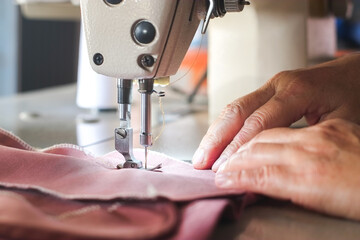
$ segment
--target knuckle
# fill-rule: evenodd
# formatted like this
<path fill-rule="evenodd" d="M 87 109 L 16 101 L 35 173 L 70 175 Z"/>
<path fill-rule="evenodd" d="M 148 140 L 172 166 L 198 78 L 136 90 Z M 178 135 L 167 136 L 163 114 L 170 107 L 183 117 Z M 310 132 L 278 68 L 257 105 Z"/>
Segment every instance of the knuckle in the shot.
<path fill-rule="evenodd" d="M 277 82 L 284 80 L 282 79 L 287 79 L 288 77 L 291 73 L 291 71 L 287 70 L 283 71 L 282 71 L 274 75 L 268 82 L 271 83 L 279 83 Z"/>
<path fill-rule="evenodd" d="M 324 125 L 323 125 L 316 127 L 316 134 L 319 139 L 323 141 L 330 140 L 328 139 L 333 138 L 334 133 L 338 130 L 335 128 Z"/>
<path fill-rule="evenodd" d="M 340 137 L 340 135 L 342 135 L 344 129 L 340 121 L 342 120 L 329 120 L 315 126 L 314 127 L 316 132 L 320 138 L 325 139 L 332 139 L 335 137 Z"/>
<path fill-rule="evenodd" d="M 223 120 L 230 120 L 237 116 L 237 115 L 241 115 L 243 112 L 243 105 L 241 100 L 235 100 L 235 101 L 229 104 L 225 107 L 220 115 L 220 118 Z"/>
<path fill-rule="evenodd" d="M 273 84 L 275 85 L 277 100 L 281 101 L 287 101 L 291 97 L 302 99 L 305 97 L 303 96 L 310 94 L 310 90 L 313 89 L 314 84 L 311 80 L 311 78 L 306 76 L 307 75 L 305 71 L 297 70 L 293 70 L 291 71 L 284 71 L 279 73 L 274 77 Z"/>
<path fill-rule="evenodd" d="M 330 139 L 339 144 L 359 144 L 360 142 L 360 130 L 358 125 L 348 121 L 341 119 L 333 119 L 322 122 L 318 127 L 322 130 L 317 130 L 323 132 L 323 136 L 325 138 L 326 137 Z M 324 133 L 325 131 L 326 133 L 325 135 Z"/>
<path fill-rule="evenodd" d="M 344 130 L 348 130 L 352 129 L 352 124 L 349 122 L 345 120 L 341 119 L 329 119 L 331 120 L 327 120 L 319 124 L 319 127 L 326 128 L 334 132 L 341 132 Z"/>
<path fill-rule="evenodd" d="M 244 123 L 244 127 L 241 130 L 239 134 L 236 136 L 235 137 L 236 140 L 240 145 L 241 146 L 245 144 L 249 143 L 249 142 L 254 136 L 258 131 L 253 129 L 245 124 Z"/>
<path fill-rule="evenodd" d="M 240 148 L 241 144 L 238 142 L 234 141 L 230 143 L 223 152 L 222 155 L 223 156 L 227 157 L 228 158 Z"/>
<path fill-rule="evenodd" d="M 249 180 L 251 185 L 255 186 L 260 189 L 264 189 L 267 188 L 269 181 L 270 167 L 268 166 L 264 166 L 260 168 L 253 171 L 251 178 Z"/>
<path fill-rule="evenodd" d="M 307 144 L 306 148 L 316 155 L 319 159 L 322 158 L 329 160 L 337 158 L 340 154 L 340 150 L 339 146 L 345 142 L 343 133 L 336 128 L 330 128 L 324 125 L 314 126 L 314 130 L 315 130 L 311 136 L 311 144 Z"/>
<path fill-rule="evenodd" d="M 251 132 L 248 132 L 245 127 L 244 129 L 242 129 L 240 133 L 235 136 L 233 142 L 232 142 L 237 149 L 238 149 L 243 146 L 245 145 L 243 144 L 248 144 L 249 146 L 249 141 L 250 141 L 249 137 L 251 137 Z"/>
<path fill-rule="evenodd" d="M 231 151 L 235 150 L 235 151 L 240 148 L 242 144 L 238 141 L 235 140 L 231 142 L 229 146 L 229 151 Z"/>
<path fill-rule="evenodd" d="M 321 127 L 336 128 L 337 125 L 341 124 L 343 120 L 339 119 L 330 119 L 328 120 L 323 122 L 318 125 L 319 126 Z"/>
<path fill-rule="evenodd" d="M 270 118 L 270 114 L 266 112 L 262 111 L 256 111 L 245 121 L 244 126 L 246 128 L 256 130 L 254 131 L 259 132 L 266 129 L 268 119 Z"/>
<path fill-rule="evenodd" d="M 213 133 L 207 133 L 206 137 L 204 139 L 201 144 L 203 146 L 208 146 L 208 145 L 212 146 L 216 146 L 221 144 L 222 142 L 222 138 L 218 136 L 220 135 L 218 135 Z"/>
<path fill-rule="evenodd" d="M 311 177 L 317 178 L 317 176 L 322 176 L 326 174 L 327 174 L 327 170 L 329 163 L 328 158 L 321 157 L 323 158 L 319 158 L 316 160 L 312 161 L 312 163 L 308 168 L 310 178 Z"/>
<path fill-rule="evenodd" d="M 285 94 L 277 93 L 279 94 L 275 94 L 273 97 L 273 100 L 277 103 L 282 105 L 286 105 L 288 102 L 288 97 L 284 95 L 287 95 Z"/>

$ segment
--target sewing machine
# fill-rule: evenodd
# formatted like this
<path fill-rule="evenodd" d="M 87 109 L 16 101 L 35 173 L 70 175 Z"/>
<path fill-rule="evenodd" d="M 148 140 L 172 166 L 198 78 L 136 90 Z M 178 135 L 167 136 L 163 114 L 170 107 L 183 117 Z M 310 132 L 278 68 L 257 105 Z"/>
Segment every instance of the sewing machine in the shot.
<path fill-rule="evenodd" d="M 141 95 L 141 122 L 140 143 L 145 149 L 145 170 L 147 166 L 147 155 L 148 147 L 152 146 L 151 123 L 151 96 L 154 92 L 154 84 L 159 79 L 170 76 L 176 73 L 188 49 L 201 20 L 203 19 L 202 33 L 206 32 L 211 18 L 224 16 L 227 12 L 241 12 L 249 2 L 242 0 L 143 0 L 136 1 L 126 0 L 105 0 L 101 1 L 81 0 L 82 20 L 83 20 L 89 55 L 92 68 L 97 72 L 106 76 L 117 78 L 120 127 L 115 130 L 115 147 L 125 158 L 126 162 L 120 167 L 127 168 L 143 168 L 142 162 L 134 158 L 133 151 L 133 130 L 131 126 L 131 105 L 133 81 L 138 80 L 138 90 Z M 159 97 L 163 97 L 165 93 L 158 93 Z"/>

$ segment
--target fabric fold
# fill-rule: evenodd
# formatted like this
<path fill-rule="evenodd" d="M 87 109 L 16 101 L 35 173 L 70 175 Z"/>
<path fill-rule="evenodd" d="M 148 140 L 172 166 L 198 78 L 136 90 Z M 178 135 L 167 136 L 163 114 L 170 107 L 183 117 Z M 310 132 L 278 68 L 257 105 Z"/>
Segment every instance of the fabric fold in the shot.
<path fill-rule="evenodd" d="M 101 157 L 95 157 L 75 145 L 63 144 L 40 150 L 32 147 L 7 131 L 0 129 L 0 237 L 15 239 L 207 239 L 226 209 L 230 209 L 234 218 L 247 201 L 233 201 L 233 196 L 243 196 L 243 191 L 223 190 L 216 187 L 214 181 L 215 174 L 210 170 L 195 170 L 192 165 L 172 158 L 160 153 L 149 151 L 149 165 L 163 164 L 160 171 L 150 171 L 135 169 L 116 169 L 117 164 L 125 162 L 123 156 L 116 151 Z M 133 152 L 140 161 L 143 157 L 143 150 L 137 149 Z"/>

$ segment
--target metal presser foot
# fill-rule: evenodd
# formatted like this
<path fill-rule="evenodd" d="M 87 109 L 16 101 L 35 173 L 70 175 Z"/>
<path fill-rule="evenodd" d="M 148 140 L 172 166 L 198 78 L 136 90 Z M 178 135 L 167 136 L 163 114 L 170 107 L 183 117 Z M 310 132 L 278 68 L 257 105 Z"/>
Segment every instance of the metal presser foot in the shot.
<path fill-rule="evenodd" d="M 132 147 L 133 139 L 133 129 L 131 128 L 119 128 L 115 129 L 115 146 L 116 150 L 122 154 L 125 158 L 125 163 L 123 164 L 119 164 L 117 165 L 117 169 L 129 168 L 141 169 L 151 171 L 155 171 L 161 169 L 162 165 L 163 164 L 159 164 L 153 167 L 149 168 L 143 168 L 143 165 L 141 161 L 136 160 L 136 159 L 133 154 L 133 145 Z"/>
<path fill-rule="evenodd" d="M 133 129 L 131 128 L 119 128 L 115 129 L 115 149 L 123 155 L 125 159 L 125 163 L 117 165 L 118 170 L 119 169 L 126 168 L 138 168 L 138 169 L 142 168 L 142 162 L 135 159 L 134 155 L 133 154 Z"/>

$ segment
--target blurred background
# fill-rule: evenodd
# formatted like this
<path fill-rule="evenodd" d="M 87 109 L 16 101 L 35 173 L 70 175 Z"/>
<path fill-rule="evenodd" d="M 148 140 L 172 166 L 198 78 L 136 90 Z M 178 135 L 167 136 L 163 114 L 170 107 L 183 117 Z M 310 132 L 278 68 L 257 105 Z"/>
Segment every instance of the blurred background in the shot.
<path fill-rule="evenodd" d="M 79 42 L 80 20 L 80 10 L 76 8 L 72 11 L 78 13 L 71 16 L 59 18 L 49 13 L 50 17 L 33 15 L 32 18 L 27 18 L 26 13 L 27 7 L 23 6 L 23 10 L 14 0 L 2 0 L 0 3 L 0 96 L 10 95 L 15 93 L 28 91 L 75 82 L 77 79 L 77 69 Z M 33 10 L 38 11 L 49 12 L 46 8 Z M 60 9 L 62 4 L 58 4 Z"/>

